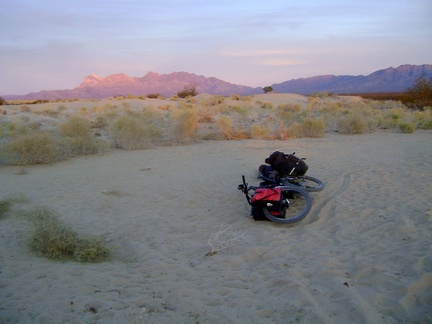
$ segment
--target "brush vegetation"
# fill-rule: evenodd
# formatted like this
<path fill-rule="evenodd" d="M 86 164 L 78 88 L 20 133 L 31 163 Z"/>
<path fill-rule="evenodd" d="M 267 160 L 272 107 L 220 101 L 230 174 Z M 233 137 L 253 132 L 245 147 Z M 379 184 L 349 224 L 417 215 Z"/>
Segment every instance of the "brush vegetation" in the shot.
<path fill-rule="evenodd" d="M 25 215 L 32 224 L 33 228 L 29 237 L 29 244 L 35 251 L 49 258 L 56 259 L 70 259 L 81 262 L 90 262 L 100 260 L 109 256 L 109 250 L 101 237 L 90 235 L 81 235 L 77 233 L 59 219 L 58 215 L 50 209 L 41 207 L 26 213 Z"/>
<path fill-rule="evenodd" d="M 252 96 L 231 95 L 227 97 L 204 94 L 197 95 L 195 85 L 190 85 L 171 98 L 163 98 L 158 94 L 136 97 L 130 95 L 112 98 L 108 100 L 73 100 L 60 102 L 54 101 L 21 102 L 15 105 L 3 105 L 4 114 L 0 124 L 0 163 L 16 165 L 49 164 L 72 157 L 103 153 L 112 148 L 127 150 L 145 149 L 159 145 L 170 145 L 191 143 L 202 140 L 231 140 L 250 139 L 271 140 L 276 139 L 283 140 L 302 137 L 323 137 L 330 132 L 353 135 L 366 133 L 384 129 L 405 133 L 412 133 L 419 129 L 427 130 L 432 128 L 432 107 L 422 105 L 422 109 L 412 109 L 413 105 L 405 105 L 399 100 L 377 100 L 351 96 L 338 96 L 327 93 L 318 93 L 300 100 L 296 103 L 288 102 L 272 101 L 275 94 Z"/>

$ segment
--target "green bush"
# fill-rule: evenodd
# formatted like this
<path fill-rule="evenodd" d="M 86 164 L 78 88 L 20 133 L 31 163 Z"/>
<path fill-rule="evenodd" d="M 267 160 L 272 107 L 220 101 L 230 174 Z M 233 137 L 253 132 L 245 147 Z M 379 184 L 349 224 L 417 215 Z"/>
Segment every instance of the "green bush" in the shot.
<path fill-rule="evenodd" d="M 109 256 L 109 251 L 102 239 L 102 238 L 94 236 L 80 236 L 60 221 L 55 213 L 46 208 L 38 208 L 27 214 L 34 227 L 29 239 L 29 243 L 32 248 L 49 258 L 58 259 L 72 259 L 81 262 L 95 261 L 100 258 Z"/>
<path fill-rule="evenodd" d="M 58 156 L 58 147 L 56 142 L 50 133 L 37 131 L 27 134 L 17 135 L 11 138 L 10 142 L 6 142 L 0 150 L 1 155 L 7 164 L 20 165 L 46 164 L 50 164 L 57 160 Z"/>

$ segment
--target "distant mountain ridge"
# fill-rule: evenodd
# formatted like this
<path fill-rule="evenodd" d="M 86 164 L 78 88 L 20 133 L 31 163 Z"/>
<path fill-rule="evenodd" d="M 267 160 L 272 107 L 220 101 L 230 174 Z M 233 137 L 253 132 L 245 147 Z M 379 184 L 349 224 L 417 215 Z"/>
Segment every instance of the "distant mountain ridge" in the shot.
<path fill-rule="evenodd" d="M 124 74 L 113 74 L 104 78 L 96 75 L 87 76 L 79 86 L 73 89 L 59 90 L 46 90 L 35 93 L 31 93 L 24 95 L 6 95 L 2 97 L 7 100 L 15 100 L 19 99 L 34 100 L 40 99 L 51 100 L 71 98 L 88 99 L 99 99 L 122 95 L 146 96 L 147 94 L 156 93 L 168 97 L 175 95 L 187 85 L 195 85 L 198 93 L 218 94 L 226 96 L 233 94 L 247 95 L 263 93 L 262 87 L 256 88 L 229 83 L 213 77 L 207 77 L 185 72 L 175 72 L 168 74 L 161 74 L 150 72 L 142 77 L 130 77 Z M 273 91 L 281 93 L 309 94 L 326 91 L 339 94 L 356 93 L 401 92 L 414 83 L 417 77 L 424 75 L 428 78 L 432 76 L 432 65 L 428 64 L 420 65 L 410 65 L 406 64 L 396 68 L 392 67 L 378 71 L 366 76 L 345 76 L 325 75 L 291 80 L 272 85 Z"/>
<path fill-rule="evenodd" d="M 315 92 L 320 92 L 325 91 L 338 94 L 359 93 L 397 92 L 403 92 L 408 87 L 412 86 L 417 77 L 424 75 L 428 80 L 432 75 L 432 65 L 425 64 L 423 65 L 410 65 L 402 65 L 397 68 L 390 67 L 390 68 L 379 70 L 367 76 L 344 76 L 326 75 L 292 80 L 272 85 L 274 91 L 283 93 L 288 92 L 303 94 L 311 94 Z"/>

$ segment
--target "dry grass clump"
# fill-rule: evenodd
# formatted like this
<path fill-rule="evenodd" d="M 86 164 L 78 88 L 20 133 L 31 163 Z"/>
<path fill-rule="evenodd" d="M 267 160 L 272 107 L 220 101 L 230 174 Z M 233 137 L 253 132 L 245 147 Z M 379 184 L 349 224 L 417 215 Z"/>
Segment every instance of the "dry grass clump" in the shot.
<path fill-rule="evenodd" d="M 325 132 L 325 124 L 323 119 L 321 118 L 317 119 L 307 118 L 301 125 L 301 135 L 305 137 L 315 138 L 322 137 L 324 136 Z"/>
<path fill-rule="evenodd" d="M 35 131 L 28 133 L 14 136 L 0 148 L 0 155 L 7 164 L 18 165 L 51 164 L 56 161 L 58 157 L 58 145 L 51 133 L 39 131 Z"/>
<path fill-rule="evenodd" d="M 67 156 L 79 156 L 99 153 L 100 152 L 108 147 L 102 142 L 97 140 L 93 134 L 91 128 L 92 124 L 88 120 L 75 116 L 71 116 L 67 121 L 58 125 L 59 134 L 63 136 L 63 154 Z"/>
<path fill-rule="evenodd" d="M 4 200 L 0 200 L 0 218 L 1 218 L 11 209 L 12 203 L 11 199 L 2 199 Z"/>
<path fill-rule="evenodd" d="M 234 140 L 245 139 L 249 138 L 249 135 L 247 131 L 243 129 L 234 129 L 233 126 L 233 121 L 231 117 L 223 115 L 224 116 L 220 116 L 218 120 L 216 121 L 216 125 L 219 131 L 219 136 L 223 139 Z"/>
<path fill-rule="evenodd" d="M 1 218 L 7 213 L 10 211 L 14 203 L 25 202 L 27 201 L 27 199 L 24 195 L 20 194 L 16 195 L 11 195 L 6 198 L 0 200 L 0 218 Z"/>
<path fill-rule="evenodd" d="M 401 122 L 399 125 L 399 127 L 402 133 L 414 133 L 415 129 L 415 125 L 413 123 L 407 122 Z"/>
<path fill-rule="evenodd" d="M 109 250 L 101 237 L 93 236 L 83 236 L 78 234 L 62 223 L 54 212 L 46 208 L 38 208 L 26 214 L 26 215 L 34 226 L 34 228 L 29 238 L 29 243 L 32 248 L 38 252 L 49 258 L 58 259 L 72 259 L 81 262 L 86 262 L 95 261 L 99 259 L 106 258 L 109 254 Z"/>
<path fill-rule="evenodd" d="M 418 118 L 418 127 L 421 129 L 432 129 L 432 108 L 426 109 L 425 107 L 425 110 L 421 112 L 416 112 L 417 114 L 421 114 L 420 115 Z"/>
<path fill-rule="evenodd" d="M 272 134 L 272 130 L 268 127 L 263 126 L 256 124 L 254 124 L 251 126 L 250 133 L 251 138 L 256 139 L 273 139 L 274 137 Z"/>
<path fill-rule="evenodd" d="M 354 113 L 349 113 L 339 118 L 337 123 L 339 132 L 345 134 L 360 134 L 367 133 L 369 130 L 367 120 L 362 116 L 358 114 Z"/>
<path fill-rule="evenodd" d="M 193 110 L 185 110 L 180 113 L 177 118 L 177 122 L 175 130 L 176 138 L 182 141 L 187 141 L 192 140 L 195 136 L 198 128 L 199 122 L 199 115 L 197 111 Z"/>
<path fill-rule="evenodd" d="M 132 150 L 148 148 L 152 143 L 152 141 L 161 136 L 161 132 L 151 123 L 141 118 L 134 118 L 134 116 L 126 115 L 118 118 L 112 121 L 109 127 L 109 133 L 114 147 L 128 150 Z"/>

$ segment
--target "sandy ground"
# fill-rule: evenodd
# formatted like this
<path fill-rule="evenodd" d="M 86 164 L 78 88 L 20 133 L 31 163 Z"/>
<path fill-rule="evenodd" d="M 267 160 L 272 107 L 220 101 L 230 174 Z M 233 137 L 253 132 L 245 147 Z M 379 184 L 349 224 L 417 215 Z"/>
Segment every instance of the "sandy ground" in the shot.
<path fill-rule="evenodd" d="M 49 166 L 26 167 L 23 175 L 20 167 L 0 166 L 0 199 L 12 195 L 24 194 L 29 201 L 13 207 L 27 209 L 42 206 L 54 209 L 77 232 L 105 235 L 114 252 L 110 260 L 99 263 L 79 263 L 71 261 L 56 261 L 37 256 L 27 245 L 28 224 L 11 212 L 0 220 L 0 323 L 366 323 L 432 323 L 432 131 L 418 131 L 413 134 L 386 132 L 352 136 L 328 133 L 324 138 L 281 141 L 259 141 L 255 140 L 207 142 L 189 146 L 165 147 L 139 151 L 113 151 L 105 155 L 73 159 Z M 324 191 L 313 194 L 313 211 L 301 222 L 291 226 L 252 221 L 246 199 L 237 188 L 243 173 L 251 184 L 256 183 L 256 169 L 273 150 L 294 151 L 307 158 L 308 174 L 326 182 Z M 213 255 L 208 240 L 224 229 L 227 238 L 239 236 L 235 243 Z"/>

